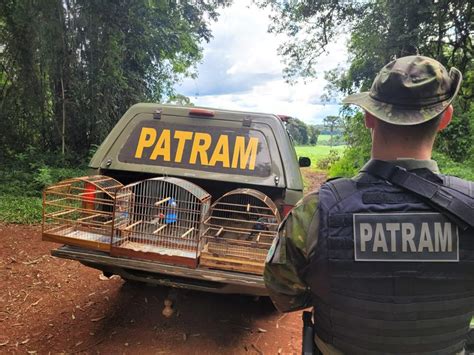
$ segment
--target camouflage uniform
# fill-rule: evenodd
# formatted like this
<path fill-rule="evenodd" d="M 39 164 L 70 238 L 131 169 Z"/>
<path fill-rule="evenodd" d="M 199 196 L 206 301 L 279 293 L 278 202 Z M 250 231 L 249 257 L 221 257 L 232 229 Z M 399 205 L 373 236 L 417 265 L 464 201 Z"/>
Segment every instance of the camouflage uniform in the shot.
<path fill-rule="evenodd" d="M 348 104 L 356 104 L 382 121 L 397 125 L 415 125 L 431 120 L 446 110 L 458 92 L 462 81 L 462 75 L 455 67 L 448 72 L 441 64 L 430 58 L 419 56 L 410 56 L 393 61 L 385 66 L 376 77 L 370 91 L 349 96 L 342 102 Z M 264 279 L 270 295 L 276 307 L 283 312 L 295 311 L 313 306 L 311 291 L 304 281 L 304 276 L 308 266 L 309 258 L 317 247 L 319 229 L 318 192 L 313 192 L 304 197 L 289 214 L 280 226 L 278 236 L 274 241 L 267 258 L 264 273 Z M 401 159 L 391 162 L 408 170 L 426 168 L 439 174 L 436 162 L 429 160 Z M 341 353 L 329 344 L 325 344 L 316 336 L 316 342 L 324 353 L 334 354 Z"/>

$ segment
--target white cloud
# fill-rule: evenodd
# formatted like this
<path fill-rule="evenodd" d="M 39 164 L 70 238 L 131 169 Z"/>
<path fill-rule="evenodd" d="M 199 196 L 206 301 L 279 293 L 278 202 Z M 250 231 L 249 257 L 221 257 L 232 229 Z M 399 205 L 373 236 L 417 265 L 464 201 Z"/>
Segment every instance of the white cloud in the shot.
<path fill-rule="evenodd" d="M 177 87 L 177 91 L 190 97 L 195 105 L 229 109 L 286 114 L 299 118 L 309 123 L 320 122 L 325 116 L 338 113 L 338 105 L 332 104 L 325 105 L 321 103 L 320 98 L 326 84 L 322 72 L 336 67 L 338 63 L 344 63 L 347 57 L 344 37 L 329 46 L 329 54 L 321 58 L 316 68 L 321 74 L 318 78 L 305 83 L 301 81 L 293 85 L 286 83 L 282 77 L 283 65 L 276 49 L 285 37 L 267 32 L 269 21 L 267 10 L 258 8 L 248 0 L 236 2 L 230 7 L 223 10 L 218 21 L 212 25 L 213 39 L 205 45 L 203 62 L 198 66 L 199 75 L 197 79 L 187 79 Z"/>

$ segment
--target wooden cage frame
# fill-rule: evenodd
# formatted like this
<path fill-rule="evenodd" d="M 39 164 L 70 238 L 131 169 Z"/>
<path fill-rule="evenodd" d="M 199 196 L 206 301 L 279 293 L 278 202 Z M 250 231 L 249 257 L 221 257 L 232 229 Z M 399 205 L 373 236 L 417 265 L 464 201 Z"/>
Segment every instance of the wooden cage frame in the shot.
<path fill-rule="evenodd" d="M 43 193 L 42 240 L 64 244 L 78 246 L 96 250 L 109 251 L 114 224 L 113 213 L 115 194 L 123 185 L 115 179 L 101 175 L 94 175 L 67 179 L 46 188 Z"/>
<path fill-rule="evenodd" d="M 245 188 L 230 191 L 215 201 L 211 208 L 210 215 L 206 221 L 206 229 L 202 239 L 200 266 L 211 268 L 262 275 L 263 273 L 265 259 L 272 242 L 277 234 L 278 226 L 281 220 L 278 208 L 268 196 L 257 190 Z M 247 196 L 255 201 L 260 201 L 260 205 L 232 203 L 225 202 L 228 198 L 240 196 Z M 260 230 L 255 226 L 260 223 L 268 230 Z M 246 215 L 250 217 L 247 221 L 241 217 Z M 229 217 L 219 215 L 228 213 Z M 263 218 L 265 222 L 258 222 Z"/>

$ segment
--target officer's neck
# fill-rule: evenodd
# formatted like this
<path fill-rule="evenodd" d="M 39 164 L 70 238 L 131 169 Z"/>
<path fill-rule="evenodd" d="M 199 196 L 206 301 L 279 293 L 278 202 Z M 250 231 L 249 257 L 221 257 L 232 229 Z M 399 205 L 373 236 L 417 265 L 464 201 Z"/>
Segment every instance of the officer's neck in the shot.
<path fill-rule="evenodd" d="M 423 144 L 406 141 L 402 138 L 397 142 L 388 142 L 382 137 L 378 137 L 376 134 L 372 136 L 373 139 L 371 155 L 372 159 L 387 160 L 396 160 L 402 158 L 410 158 L 414 159 L 427 160 L 431 159 L 432 151 L 432 144 Z"/>

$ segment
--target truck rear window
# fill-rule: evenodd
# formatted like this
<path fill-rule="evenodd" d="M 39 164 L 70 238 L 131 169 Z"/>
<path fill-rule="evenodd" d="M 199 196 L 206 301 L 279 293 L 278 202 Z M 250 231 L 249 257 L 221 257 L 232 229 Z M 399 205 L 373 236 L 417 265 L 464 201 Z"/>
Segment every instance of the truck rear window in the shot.
<path fill-rule="evenodd" d="M 120 152 L 118 158 L 120 162 L 160 166 L 165 166 L 213 172 L 266 177 L 271 174 L 271 159 L 266 139 L 262 132 L 249 128 L 228 129 L 217 127 L 198 127 L 190 125 L 182 125 L 154 120 L 148 120 L 137 123 Z"/>

